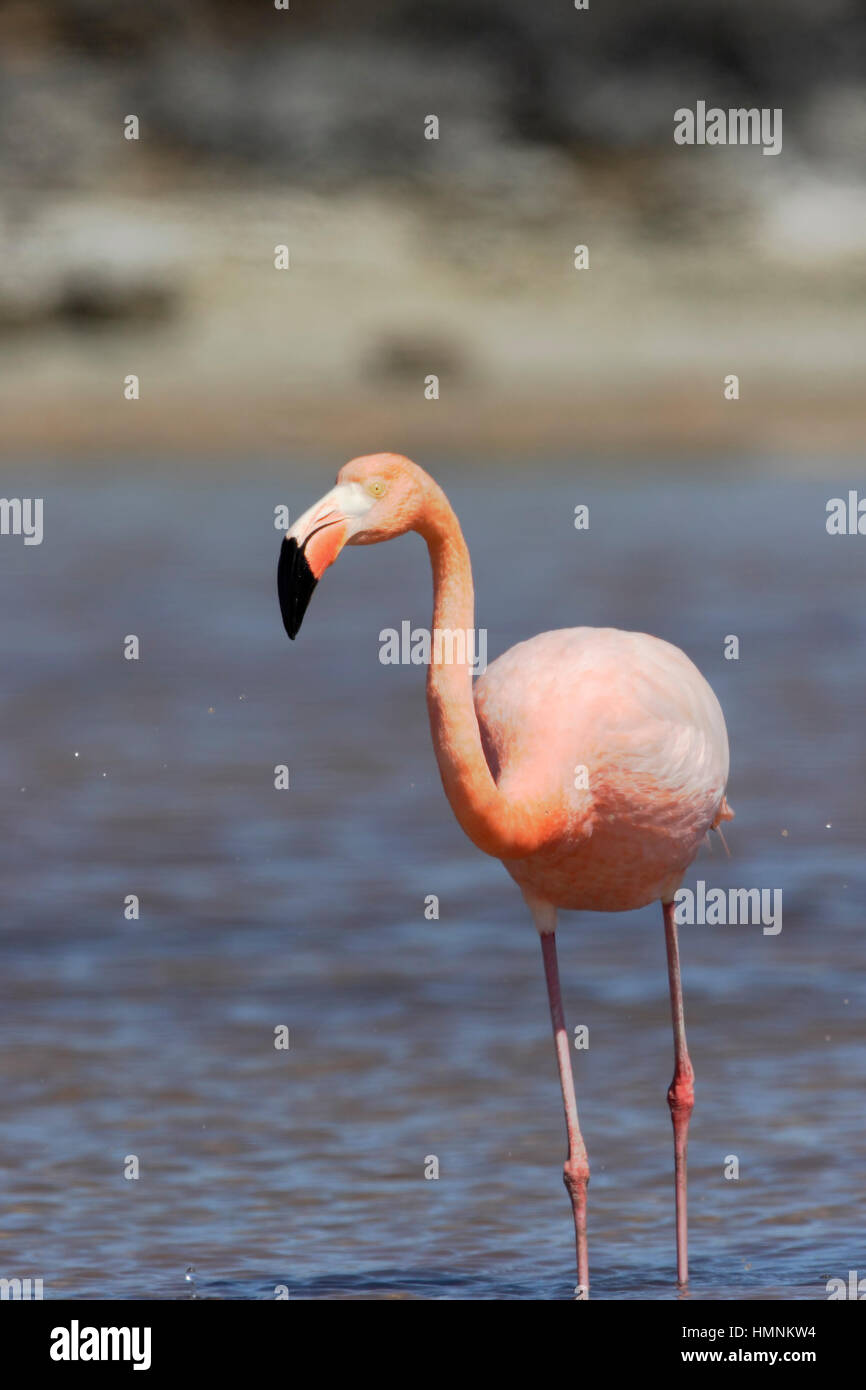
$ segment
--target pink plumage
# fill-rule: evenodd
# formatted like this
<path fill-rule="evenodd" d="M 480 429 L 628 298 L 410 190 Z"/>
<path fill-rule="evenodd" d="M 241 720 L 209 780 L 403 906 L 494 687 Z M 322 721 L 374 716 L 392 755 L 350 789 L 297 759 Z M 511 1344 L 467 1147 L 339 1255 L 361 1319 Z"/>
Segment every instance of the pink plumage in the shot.
<path fill-rule="evenodd" d="M 586 1217 L 589 1165 L 578 1118 L 556 957 L 557 908 L 623 911 L 662 901 L 673 1025 L 675 1069 L 668 1098 L 674 1129 L 678 1283 L 687 1282 L 686 1157 L 689 1121 L 694 1103 L 694 1075 L 686 1044 L 673 895 L 708 831 L 733 814 L 727 806 L 728 745 L 724 719 L 716 697 L 693 663 L 675 646 L 645 634 L 608 629 L 575 628 L 544 633 L 507 651 L 473 684 L 468 635 L 474 631 L 474 594 L 469 554 L 458 521 L 442 489 L 418 466 L 399 455 L 379 454 L 353 460 L 340 471 L 335 488 L 299 518 L 284 540 L 277 579 L 285 630 L 294 639 L 318 579 L 346 544 L 375 544 L 414 529 L 426 541 L 432 569 L 434 598 L 432 633 L 464 634 L 463 646 L 443 643 L 428 668 L 427 699 L 433 744 L 446 796 L 462 828 L 480 850 L 500 858 L 523 892 L 540 936 L 568 1138 L 563 1176 L 572 1204 L 577 1249 L 578 1298 L 587 1298 L 589 1283 Z"/>
<path fill-rule="evenodd" d="M 501 791 L 516 803 L 529 796 L 561 809 L 556 835 L 537 854 L 505 862 L 519 886 L 559 908 L 620 912 L 671 898 L 722 806 L 728 771 L 728 744 L 723 716 L 715 695 L 696 667 L 677 647 L 649 635 L 609 629 L 576 628 L 543 633 L 508 650 L 474 684 L 474 699 L 485 754 Z"/>

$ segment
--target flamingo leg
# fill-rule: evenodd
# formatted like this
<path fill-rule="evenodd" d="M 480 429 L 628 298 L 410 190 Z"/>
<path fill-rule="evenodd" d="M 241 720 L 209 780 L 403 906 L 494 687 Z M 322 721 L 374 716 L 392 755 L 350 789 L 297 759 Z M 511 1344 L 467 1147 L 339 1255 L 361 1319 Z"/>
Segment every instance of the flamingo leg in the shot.
<path fill-rule="evenodd" d="M 694 1071 L 689 1057 L 686 1039 L 677 931 L 675 920 L 675 903 L 665 901 L 663 908 L 674 1042 L 675 1067 L 673 1080 L 667 1094 L 674 1130 L 677 1247 L 677 1278 L 680 1285 L 686 1285 L 688 1280 L 687 1191 L 687 1154 L 689 1122 L 694 1105 Z"/>
<path fill-rule="evenodd" d="M 589 1165 L 585 1146 L 579 1125 L 570 1052 L 563 1012 L 554 929 L 540 930 L 542 949 L 553 1031 L 563 1100 L 568 1141 L 568 1156 L 563 1169 L 564 1183 L 571 1199 L 575 1228 L 577 1255 L 578 1283 L 575 1293 L 578 1299 L 587 1299 L 589 1284 L 586 1218 Z"/>

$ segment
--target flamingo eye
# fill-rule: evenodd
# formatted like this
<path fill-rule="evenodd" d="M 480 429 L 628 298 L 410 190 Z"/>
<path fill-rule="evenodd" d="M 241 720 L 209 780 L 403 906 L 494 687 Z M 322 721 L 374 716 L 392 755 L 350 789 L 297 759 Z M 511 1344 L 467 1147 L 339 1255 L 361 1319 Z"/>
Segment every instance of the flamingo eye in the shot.
<path fill-rule="evenodd" d="M 373 497 L 378 498 L 384 495 L 386 488 L 385 482 L 381 479 L 372 479 L 366 483 L 367 490 Z"/>

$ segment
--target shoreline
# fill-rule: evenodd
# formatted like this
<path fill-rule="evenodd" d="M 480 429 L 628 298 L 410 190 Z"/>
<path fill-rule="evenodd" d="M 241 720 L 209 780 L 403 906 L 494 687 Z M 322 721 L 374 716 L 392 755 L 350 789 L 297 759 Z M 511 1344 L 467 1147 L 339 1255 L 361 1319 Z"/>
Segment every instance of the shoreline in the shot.
<path fill-rule="evenodd" d="M 456 458 L 491 459 L 587 456 L 691 460 L 716 456 L 791 460 L 799 473 L 810 458 L 849 460 L 852 472 L 862 471 L 864 401 L 854 388 L 817 391 L 809 382 L 797 393 L 788 379 L 784 387 L 751 388 L 743 400 L 726 401 L 701 378 L 630 389 L 595 388 L 582 395 L 538 390 L 502 393 L 455 390 L 439 401 L 427 401 L 405 390 L 338 391 L 338 396 L 270 390 L 153 391 L 135 402 L 93 391 L 56 393 L 0 393 L 3 424 L 0 463 L 5 467 L 58 455 L 71 466 L 147 459 L 270 459 L 289 455 L 346 457 L 381 450 Z"/>

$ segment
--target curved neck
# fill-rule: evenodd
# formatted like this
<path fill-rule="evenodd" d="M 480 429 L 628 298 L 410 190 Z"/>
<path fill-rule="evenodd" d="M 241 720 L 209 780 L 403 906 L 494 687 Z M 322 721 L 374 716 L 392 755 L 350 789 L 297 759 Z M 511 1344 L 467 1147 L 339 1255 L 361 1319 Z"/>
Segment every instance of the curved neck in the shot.
<path fill-rule="evenodd" d="M 474 646 L 474 592 L 469 553 L 457 518 L 440 487 L 433 484 L 419 531 L 427 543 L 432 569 L 434 596 L 431 641 L 431 656 L 427 680 L 427 702 L 433 742 L 445 794 L 462 829 L 480 850 L 503 859 L 523 857 L 538 847 L 541 837 L 524 808 L 511 805 L 497 787 L 485 757 L 474 705 L 472 686 L 472 658 Z"/>

